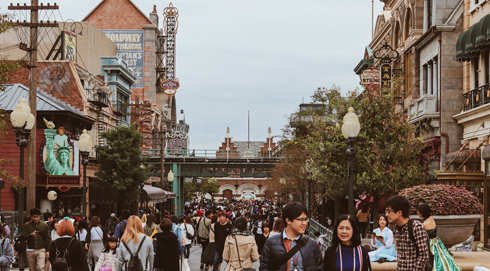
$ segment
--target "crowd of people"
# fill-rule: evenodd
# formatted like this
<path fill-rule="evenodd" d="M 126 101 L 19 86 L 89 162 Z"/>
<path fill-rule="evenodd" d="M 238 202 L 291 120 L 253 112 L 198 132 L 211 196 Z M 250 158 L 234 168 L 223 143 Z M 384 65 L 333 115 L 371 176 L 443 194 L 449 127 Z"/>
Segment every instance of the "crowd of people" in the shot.
<path fill-rule="evenodd" d="M 171 212 L 161 217 L 150 212 L 132 216 L 129 210 L 122 210 L 118 218 L 114 213 L 103 225 L 97 216 L 75 220 L 71 218 L 54 218 L 48 213 L 44 215 L 45 222 L 41 220 L 41 211 L 35 208 L 30 210 L 30 216 L 25 219 L 13 249 L 7 236 L 8 227 L 0 227 L 1 246 L 0 269 L 8 271 L 14 260 L 14 248 L 17 253 L 15 257 L 20 270 L 27 268 L 32 271 L 151 271 L 155 270 L 172 271 L 190 271 L 188 261 L 192 244 L 202 247 L 200 269 L 206 271 L 253 271 L 254 263 L 259 261 L 260 270 L 302 271 L 341 270 L 364 271 L 371 270 L 371 262 L 397 261 L 397 270 L 435 270 L 462 270 L 437 236 L 437 226 L 430 215 L 430 207 L 423 204 L 416 207 L 423 222 L 409 219 L 408 213 L 410 205 L 406 197 L 394 196 L 385 202 L 385 213 L 378 216 L 377 220 L 379 227 L 373 231 L 368 247 L 362 245 L 366 225 L 359 223 L 360 218 L 364 220 L 368 210 L 362 209 L 357 216 L 343 215 L 336 219 L 331 244 L 326 250 L 323 245 L 325 239 L 317 231 L 312 238 L 305 234 L 309 223 L 308 210 L 301 204 L 295 201 L 282 206 L 271 202 L 232 201 L 216 204 L 212 202 L 193 203 L 186 206 L 184 213 L 178 216 Z M 396 225 L 394 233 L 388 226 L 388 222 Z"/>

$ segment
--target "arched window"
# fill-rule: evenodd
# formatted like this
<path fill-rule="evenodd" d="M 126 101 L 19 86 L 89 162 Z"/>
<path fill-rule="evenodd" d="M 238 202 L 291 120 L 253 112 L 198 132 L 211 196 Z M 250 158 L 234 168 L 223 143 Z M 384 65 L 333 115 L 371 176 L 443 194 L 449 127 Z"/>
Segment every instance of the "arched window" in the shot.
<path fill-rule="evenodd" d="M 406 40 L 410 34 L 410 33 L 412 29 L 412 19 L 411 10 L 409 9 L 407 9 L 406 14 L 406 16 L 404 28 L 404 40 Z"/>
<path fill-rule="evenodd" d="M 394 33 L 393 38 L 394 36 L 393 43 L 394 41 L 393 48 L 395 49 L 399 48 L 398 47 L 399 42 L 400 44 L 400 26 L 398 20 L 395 25 Z"/>

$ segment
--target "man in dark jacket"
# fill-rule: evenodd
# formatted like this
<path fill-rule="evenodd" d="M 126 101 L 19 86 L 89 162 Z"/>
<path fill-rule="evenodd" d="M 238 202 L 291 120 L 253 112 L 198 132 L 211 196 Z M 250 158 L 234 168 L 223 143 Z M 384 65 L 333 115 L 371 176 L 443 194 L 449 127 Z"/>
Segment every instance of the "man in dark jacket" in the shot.
<path fill-rule="evenodd" d="M 36 208 L 30 209 L 31 221 L 24 224 L 21 232 L 22 236 L 27 242 L 27 255 L 28 265 L 30 270 L 45 270 L 45 259 L 49 257 L 49 247 L 51 242 L 51 238 L 49 234 L 49 230 L 48 225 L 44 222 L 40 220 L 41 211 Z"/>
<path fill-rule="evenodd" d="M 233 226 L 229 223 L 227 223 L 227 219 L 226 214 L 223 210 L 219 214 L 218 223 L 215 223 L 215 237 L 216 249 L 213 267 L 213 271 L 217 271 L 219 266 L 222 262 L 223 260 L 222 256 L 224 249 L 226 238 L 231 232 L 233 228 Z"/>
<path fill-rule="evenodd" d="M 313 239 L 309 239 L 305 245 L 289 259 L 283 263 L 279 263 L 280 259 L 299 243 L 303 237 L 308 223 L 307 211 L 305 207 L 298 202 L 287 203 L 283 210 L 282 218 L 286 224 L 286 227 L 281 234 L 274 235 L 267 240 L 263 249 L 260 262 L 260 271 L 273 271 L 277 270 L 284 271 L 323 271 L 323 261 L 321 251 L 318 245 Z"/>
<path fill-rule="evenodd" d="M 116 227 L 114 235 L 115 236 L 119 239 L 122 237 L 125 231 L 128 219 L 130 216 L 130 211 L 126 209 L 125 209 L 121 211 L 121 216 L 123 220 L 123 221 L 119 223 Z"/>

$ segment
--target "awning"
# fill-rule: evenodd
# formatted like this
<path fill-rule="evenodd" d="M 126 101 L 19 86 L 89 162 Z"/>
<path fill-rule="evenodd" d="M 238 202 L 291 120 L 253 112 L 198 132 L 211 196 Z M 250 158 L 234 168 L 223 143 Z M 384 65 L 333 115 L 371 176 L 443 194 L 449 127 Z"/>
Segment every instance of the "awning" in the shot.
<path fill-rule="evenodd" d="M 465 149 L 460 152 L 458 151 L 460 150 L 450 152 L 446 154 L 446 163 L 450 163 L 452 160 L 452 164 L 463 164 L 461 163 L 470 164 L 481 164 L 481 150 L 469 149 Z"/>
<path fill-rule="evenodd" d="M 465 61 L 465 57 L 464 59 L 465 53 L 465 36 L 468 31 L 464 31 L 459 37 L 457 41 L 456 48 L 456 60 L 459 61 Z"/>
<path fill-rule="evenodd" d="M 480 25 L 481 24 L 477 23 L 473 25 L 472 25 L 468 31 L 468 33 L 465 37 L 465 54 L 468 55 L 473 55 L 479 52 L 478 48 L 476 46 L 476 38 L 480 33 Z"/>
<path fill-rule="evenodd" d="M 490 29 L 490 14 L 483 17 L 478 24 L 479 24 L 480 32 L 477 36 L 476 39 L 476 47 L 480 48 L 485 47 L 490 44 L 490 37 L 489 33 Z"/>
<path fill-rule="evenodd" d="M 364 70 L 369 68 L 370 66 L 374 64 L 374 61 L 371 48 L 368 45 L 367 47 L 366 45 L 363 59 L 361 60 L 355 68 L 354 70 L 356 74 L 360 75 Z"/>

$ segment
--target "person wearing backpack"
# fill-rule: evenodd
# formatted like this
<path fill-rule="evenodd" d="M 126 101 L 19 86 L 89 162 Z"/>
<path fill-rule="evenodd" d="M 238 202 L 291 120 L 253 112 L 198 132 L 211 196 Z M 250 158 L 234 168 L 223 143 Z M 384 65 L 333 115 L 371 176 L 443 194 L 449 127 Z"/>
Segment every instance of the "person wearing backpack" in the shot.
<path fill-rule="evenodd" d="M 190 253 L 190 249 L 192 246 L 192 241 L 194 238 L 195 233 L 194 228 L 192 224 L 192 221 L 189 215 L 184 218 L 185 223 L 182 224 L 181 228 L 184 234 L 184 239 L 185 243 L 184 254 L 185 258 L 189 259 Z"/>
<path fill-rule="evenodd" d="M 429 256 L 429 249 L 428 238 L 423 224 L 416 220 L 409 219 L 409 215 L 410 203 L 406 197 L 400 196 L 393 196 L 384 203 L 385 208 L 385 213 L 390 223 L 395 223 L 396 225 L 395 237 L 396 241 L 397 261 L 397 271 L 425 271 L 427 267 Z"/>
<path fill-rule="evenodd" d="M 53 271 L 89 271 L 89 268 L 82 243 L 74 238 L 75 230 L 72 223 L 67 216 L 59 223 L 57 232 L 60 237 L 51 243 L 49 247 L 49 259 Z"/>
<path fill-rule="evenodd" d="M 120 244 L 117 251 L 117 271 L 153 271 L 154 259 L 154 251 L 151 238 L 144 234 L 142 223 L 139 217 L 133 215 L 127 219 L 126 229 L 125 229 L 124 233 L 120 239 Z"/>
<path fill-rule="evenodd" d="M 0 227 L 0 238 L 1 240 L 0 245 L 1 249 L 0 260 L 0 270 L 5 271 L 9 271 L 11 265 L 14 261 L 14 251 L 9 238 L 6 237 L 8 236 L 4 227 Z"/>
<path fill-rule="evenodd" d="M 121 216 L 123 220 L 122 222 L 121 222 L 116 226 L 114 236 L 115 236 L 119 239 L 122 237 L 125 232 L 126 227 L 128 220 L 128 219 L 130 216 L 130 211 L 126 209 L 125 209 L 121 211 Z"/>
<path fill-rule="evenodd" d="M 153 243 L 154 249 L 156 255 L 155 259 L 154 266 L 156 270 L 169 271 L 179 271 L 179 256 L 182 252 L 182 248 L 178 239 L 177 235 L 173 233 L 172 228 L 172 220 L 165 218 L 161 220 L 160 227 L 162 232 L 155 234 Z"/>
<path fill-rule="evenodd" d="M 323 261 L 321 251 L 315 240 L 305 235 L 306 228 L 308 224 L 307 210 L 300 202 L 290 202 L 284 208 L 282 215 L 283 220 L 286 224 L 286 228 L 280 233 L 268 238 L 262 251 L 260 262 L 260 271 L 273 271 L 277 270 L 284 271 L 292 271 L 296 270 L 301 271 L 323 271 Z"/>

